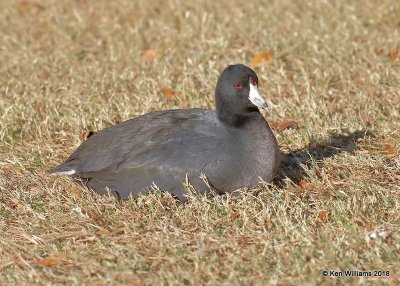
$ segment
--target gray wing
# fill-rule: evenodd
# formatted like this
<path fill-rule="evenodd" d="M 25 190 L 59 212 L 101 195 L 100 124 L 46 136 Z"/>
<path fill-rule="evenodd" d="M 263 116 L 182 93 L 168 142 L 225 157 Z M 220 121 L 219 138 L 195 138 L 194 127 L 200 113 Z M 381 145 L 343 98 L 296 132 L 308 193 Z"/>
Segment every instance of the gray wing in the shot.
<path fill-rule="evenodd" d="M 226 131 L 221 127 L 214 111 L 197 109 L 189 110 L 174 110 L 147 114 L 103 130 L 92 136 L 86 141 L 63 163 L 49 172 L 58 173 L 62 172 L 70 174 L 74 171 L 73 178 L 83 180 L 87 186 L 101 193 L 107 188 L 116 193 L 122 198 L 127 198 L 130 194 L 134 195 L 147 192 L 147 188 L 154 183 L 161 188 L 182 199 L 185 193 L 182 183 L 188 174 L 191 183 L 201 192 L 208 188 L 199 176 L 205 169 L 209 170 L 224 161 L 225 150 L 230 147 L 226 144 Z"/>

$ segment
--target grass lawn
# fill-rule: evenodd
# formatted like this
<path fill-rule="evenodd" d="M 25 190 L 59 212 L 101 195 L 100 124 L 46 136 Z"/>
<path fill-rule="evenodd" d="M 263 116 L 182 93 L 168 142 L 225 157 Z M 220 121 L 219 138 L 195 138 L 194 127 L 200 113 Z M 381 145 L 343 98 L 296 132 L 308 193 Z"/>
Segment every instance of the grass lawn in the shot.
<path fill-rule="evenodd" d="M 400 2 L 394 0 L 300 1 L 177 1 L 80 1 L 0 0 L 0 285 L 54 284 L 95 285 L 338 285 L 380 284 L 400 285 Z M 95 131 L 150 111 L 191 107 L 214 108 L 214 90 L 218 75 L 228 64 L 239 63 L 250 64 L 260 52 L 267 52 L 255 68 L 260 80 L 260 92 L 270 105 L 270 112 L 263 113 L 273 128 L 285 157 L 279 175 L 272 184 L 263 183 L 256 189 L 237 196 L 209 197 L 193 195 L 189 203 L 181 203 L 165 194 L 154 194 L 123 202 L 110 197 L 103 197 L 75 185 L 66 178 L 49 176 L 44 171 L 65 159 L 78 145 L 88 131 Z M 350 270 L 368 271 L 383 270 L 389 277 L 342 277 L 323 277 L 323 270 L 341 271 Z"/>

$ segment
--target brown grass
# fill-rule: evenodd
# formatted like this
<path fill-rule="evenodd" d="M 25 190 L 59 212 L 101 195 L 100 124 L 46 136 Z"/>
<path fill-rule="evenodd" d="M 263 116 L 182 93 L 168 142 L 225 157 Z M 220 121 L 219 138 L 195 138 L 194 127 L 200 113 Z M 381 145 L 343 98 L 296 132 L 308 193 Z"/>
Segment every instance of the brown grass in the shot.
<path fill-rule="evenodd" d="M 0 5 L 0 263 L 0 285 L 46 284 L 217 285 L 357 284 L 369 281 L 400 285 L 400 162 L 399 155 L 400 123 L 400 4 L 394 0 L 338 1 L 201 1 L 67 1 L 1 0 Z M 266 116 L 273 126 L 289 118 L 297 122 L 297 127 L 276 131 L 281 148 L 286 154 L 280 176 L 272 185 L 264 184 L 254 191 L 235 196 L 206 198 L 194 195 L 190 203 L 182 204 L 163 194 L 150 195 L 134 201 L 119 202 L 77 187 L 66 179 L 47 176 L 44 171 L 62 160 L 79 145 L 79 136 L 82 130 L 96 130 L 153 110 L 195 107 L 213 108 L 213 91 L 219 72 L 230 63 L 250 63 L 255 54 L 268 50 L 274 58 L 257 68 L 263 94 L 272 108 Z M 390 270 L 390 278 L 323 278 L 322 270 L 354 270 Z M 391 231 L 387 239 L 367 240 L 366 235 L 379 230 Z M 165 96 L 165 87 L 177 91 L 176 96 Z"/>

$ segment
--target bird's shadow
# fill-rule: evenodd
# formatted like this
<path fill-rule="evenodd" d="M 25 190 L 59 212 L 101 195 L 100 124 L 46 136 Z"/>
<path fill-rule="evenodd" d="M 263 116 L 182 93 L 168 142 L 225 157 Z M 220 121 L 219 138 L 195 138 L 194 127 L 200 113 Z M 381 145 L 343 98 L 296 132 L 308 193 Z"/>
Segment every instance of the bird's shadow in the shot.
<path fill-rule="evenodd" d="M 308 176 L 306 170 L 310 168 L 314 164 L 322 161 L 327 158 L 331 157 L 344 152 L 352 152 L 357 149 L 357 143 L 358 139 L 369 137 L 376 137 L 372 132 L 365 130 L 359 130 L 350 133 L 344 134 L 331 133 L 329 139 L 319 142 L 312 141 L 307 147 L 300 149 L 291 151 L 287 153 L 283 153 L 281 167 L 277 177 L 274 180 L 274 184 L 279 187 L 286 185 L 285 181 L 289 180 L 296 184 Z"/>

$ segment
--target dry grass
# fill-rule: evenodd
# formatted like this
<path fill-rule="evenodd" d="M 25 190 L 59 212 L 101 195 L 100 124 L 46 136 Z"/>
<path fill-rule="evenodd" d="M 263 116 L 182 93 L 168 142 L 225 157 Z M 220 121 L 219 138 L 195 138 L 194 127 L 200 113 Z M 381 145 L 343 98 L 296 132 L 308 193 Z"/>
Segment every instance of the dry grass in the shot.
<path fill-rule="evenodd" d="M 356 284 L 374 280 L 366 278 L 323 278 L 321 270 L 390 270 L 390 278 L 378 280 L 393 285 L 400 285 L 400 162 L 399 155 L 400 123 L 400 3 L 393 0 L 373 1 L 288 1 L 205 1 L 196 4 L 185 1 L 66 1 L 2 0 L 0 6 L 0 139 L 0 284 L 133 284 L 249 285 L 254 284 Z M 249 63 L 255 54 L 265 50 L 272 52 L 274 61 L 258 68 L 262 93 L 273 108 L 266 116 L 272 125 L 287 119 L 297 120 L 299 127 L 275 132 L 286 156 L 281 175 L 273 185 L 264 185 L 254 192 L 227 198 L 194 196 L 191 202 L 182 204 L 165 195 L 155 194 L 133 201 L 119 202 L 76 187 L 66 179 L 47 176 L 43 171 L 64 159 L 79 143 L 79 135 L 82 130 L 96 130 L 152 110 L 194 107 L 213 108 L 213 89 L 220 71 L 230 63 Z M 377 230 L 388 230 L 393 233 L 388 239 L 366 240 L 365 235 Z M 181 93 L 177 98 L 167 99 L 159 92 L 166 86 Z"/>

